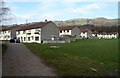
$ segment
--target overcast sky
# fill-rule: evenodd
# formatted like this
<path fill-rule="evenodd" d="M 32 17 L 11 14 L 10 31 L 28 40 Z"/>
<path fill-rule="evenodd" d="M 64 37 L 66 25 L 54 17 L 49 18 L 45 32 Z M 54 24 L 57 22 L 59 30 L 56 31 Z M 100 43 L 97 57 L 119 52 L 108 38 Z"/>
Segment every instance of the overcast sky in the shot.
<path fill-rule="evenodd" d="M 18 0 L 6 0 L 7 4 L 5 4 L 9 7 L 10 7 L 12 13 L 15 18 L 13 22 L 12 20 L 12 23 L 16 23 L 18 24 L 25 23 L 27 18 L 28 22 L 33 22 L 44 21 L 45 19 L 53 21 L 58 20 L 58 21 L 61 20 L 67 20 L 77 18 L 89 18 L 104 17 L 108 18 L 113 19 L 118 17 L 118 3 L 117 1 L 119 0 L 104 0 L 104 2 L 100 0 L 96 2 L 95 0 L 64 0 L 60 1 L 56 0 L 19 0 L 19 3 Z"/>

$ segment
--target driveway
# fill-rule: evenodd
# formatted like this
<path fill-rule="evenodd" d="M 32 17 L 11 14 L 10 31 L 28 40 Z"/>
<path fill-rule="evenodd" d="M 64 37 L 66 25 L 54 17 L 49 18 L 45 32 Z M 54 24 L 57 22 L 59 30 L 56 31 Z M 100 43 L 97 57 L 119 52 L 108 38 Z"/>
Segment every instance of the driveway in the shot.
<path fill-rule="evenodd" d="M 3 70 L 3 76 L 56 76 L 56 74 L 54 74 L 52 69 L 43 64 L 40 58 L 35 55 L 28 49 L 27 48 L 24 44 L 18 43 L 10 43 L 9 42 L 8 47 L 4 55 L 3 60 L 3 68 L 2 66 Z"/>

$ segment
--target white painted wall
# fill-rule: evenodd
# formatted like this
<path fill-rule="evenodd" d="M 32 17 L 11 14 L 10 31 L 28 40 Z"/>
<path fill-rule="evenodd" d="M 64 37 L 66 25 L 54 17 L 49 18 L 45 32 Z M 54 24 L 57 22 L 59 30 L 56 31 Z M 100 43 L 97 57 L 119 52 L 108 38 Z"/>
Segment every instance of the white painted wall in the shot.
<path fill-rule="evenodd" d="M 87 38 L 87 32 L 81 32 L 80 36 L 83 38 Z"/>
<path fill-rule="evenodd" d="M 33 43 L 33 42 L 37 43 L 41 43 L 41 28 L 35 28 L 37 29 L 32 29 L 23 31 L 18 31 L 16 32 L 17 36 L 18 39 L 19 37 L 21 42 Z M 35 40 L 36 38 L 37 36 L 39 39 L 40 40 Z M 37 31 L 37 34 L 35 34 L 36 30 L 40 30 L 38 31 L 40 32 Z M 18 33 L 20 32 L 20 34 Z M 26 33 L 23 33 L 24 32 Z M 30 40 L 29 41 L 29 39 L 30 39 Z"/>
<path fill-rule="evenodd" d="M 59 34 L 60 36 L 65 35 L 71 35 L 71 30 L 61 30 L 62 32 L 59 31 Z"/>
<path fill-rule="evenodd" d="M 110 39 L 113 38 L 117 38 L 119 36 L 116 34 L 97 34 L 97 36 L 99 39 L 104 38 Z M 93 37 L 95 37 L 95 34 L 92 34 Z"/>
<path fill-rule="evenodd" d="M 0 40 L 10 40 L 11 38 L 11 30 L 8 30 L 4 31 L 0 31 Z"/>

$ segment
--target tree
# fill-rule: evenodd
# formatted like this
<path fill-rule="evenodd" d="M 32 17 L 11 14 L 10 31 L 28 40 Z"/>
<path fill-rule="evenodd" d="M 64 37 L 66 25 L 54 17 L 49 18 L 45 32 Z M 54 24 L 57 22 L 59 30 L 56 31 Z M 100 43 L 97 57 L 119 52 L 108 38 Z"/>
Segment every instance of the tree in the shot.
<path fill-rule="evenodd" d="M 0 24 L 3 24 L 1 23 L 8 20 L 12 18 L 9 17 L 10 10 L 8 6 L 7 8 L 5 5 L 6 3 L 4 1 L 0 0 Z"/>

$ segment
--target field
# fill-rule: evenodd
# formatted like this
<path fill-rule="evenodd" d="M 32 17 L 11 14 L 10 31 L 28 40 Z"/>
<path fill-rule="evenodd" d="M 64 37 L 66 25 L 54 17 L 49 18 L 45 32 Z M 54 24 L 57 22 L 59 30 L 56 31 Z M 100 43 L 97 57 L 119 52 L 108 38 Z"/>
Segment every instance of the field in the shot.
<path fill-rule="evenodd" d="M 26 44 L 28 48 L 30 48 L 32 52 L 33 52 L 43 60 L 43 62 L 49 66 L 54 69 L 54 72 L 61 76 L 112 76 L 117 75 L 118 69 L 118 39 L 80 39 L 82 40 L 77 40 L 73 42 L 69 43 L 65 43 L 58 44 L 60 43 L 52 44 L 46 44 L 28 43 Z M 58 46 L 58 48 L 50 47 L 52 46 Z"/>

